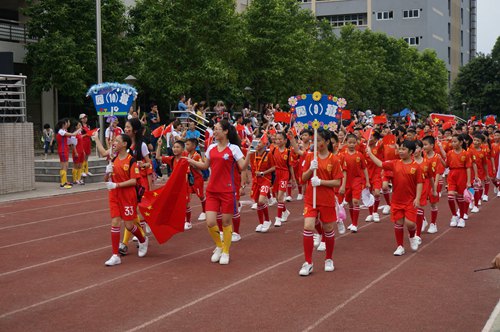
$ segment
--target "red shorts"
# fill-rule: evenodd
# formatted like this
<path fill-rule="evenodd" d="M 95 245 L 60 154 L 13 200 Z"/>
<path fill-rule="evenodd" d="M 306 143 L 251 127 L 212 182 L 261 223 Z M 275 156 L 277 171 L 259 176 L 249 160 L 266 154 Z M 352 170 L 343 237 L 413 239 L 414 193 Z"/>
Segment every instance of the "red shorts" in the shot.
<path fill-rule="evenodd" d="M 377 174 L 370 178 L 371 191 L 372 190 L 381 190 L 382 188 L 382 176 L 379 174 Z"/>
<path fill-rule="evenodd" d="M 189 186 L 189 193 L 191 194 L 195 194 L 198 196 L 196 197 L 203 198 L 204 196 L 204 183 L 203 178 L 199 178 L 201 179 L 196 179 L 193 186 Z"/>
<path fill-rule="evenodd" d="M 85 158 L 83 157 L 85 157 L 83 152 L 78 154 L 78 157 L 76 157 L 73 153 L 72 155 L 72 159 L 74 164 L 78 164 L 83 163 L 83 162 Z"/>
<path fill-rule="evenodd" d="M 345 198 L 345 199 L 348 203 L 354 199 L 359 200 L 361 197 L 362 190 L 364 189 L 364 184 L 365 182 L 363 178 L 357 177 L 358 178 L 354 178 L 350 184 L 346 184 L 350 187 L 346 187 Z"/>
<path fill-rule="evenodd" d="M 236 214 L 237 210 L 235 193 L 231 192 L 224 192 L 222 193 L 218 192 L 214 192 L 206 191 L 206 211 L 215 212 L 220 212 L 223 214 Z"/>
<path fill-rule="evenodd" d="M 409 221 L 414 222 L 416 222 L 417 216 L 417 209 L 412 205 L 414 204 L 406 205 L 391 204 L 391 221 L 394 222 L 404 218 Z"/>
<path fill-rule="evenodd" d="M 58 154 L 59 156 L 60 162 L 68 162 L 69 158 L 69 151 L 70 150 L 66 149 L 63 151 L 58 150 Z"/>
<path fill-rule="evenodd" d="M 285 192 L 287 191 L 288 182 L 290 177 L 290 173 L 288 171 L 280 170 L 276 170 L 276 176 L 274 184 L 274 191 L 276 192 L 280 191 Z"/>
<path fill-rule="evenodd" d="M 129 221 L 134 220 L 137 216 L 137 211 L 136 207 L 138 202 L 137 201 L 137 195 L 134 187 L 128 187 L 122 188 L 115 189 L 109 192 L 109 201 L 111 219 L 112 218 L 120 217 L 123 221 Z"/>
<path fill-rule="evenodd" d="M 383 169 L 382 176 L 382 181 L 385 182 L 391 182 L 393 177 L 393 173 L 392 171 L 384 170 Z"/>
<path fill-rule="evenodd" d="M 329 223 L 337 221 L 337 217 L 336 213 L 335 206 L 318 206 L 314 209 L 311 204 L 305 203 L 304 207 L 304 211 L 303 214 L 305 218 L 312 217 L 310 218 L 315 218 L 319 216 L 319 220 L 324 223 Z"/>
<path fill-rule="evenodd" d="M 252 185 L 252 189 L 251 196 L 254 201 L 254 202 L 258 202 L 259 196 L 263 196 L 267 197 L 269 193 L 270 189 L 270 184 L 268 183 L 259 184 L 258 182 L 254 181 Z"/>
<path fill-rule="evenodd" d="M 432 194 L 430 183 L 428 180 L 424 180 L 426 181 L 423 184 L 423 186 L 420 201 L 419 203 L 421 207 L 423 207 L 427 205 L 428 196 Z"/>
<path fill-rule="evenodd" d="M 448 187 L 448 191 L 456 192 L 460 195 L 464 194 L 463 193 L 467 188 L 467 172 L 465 168 L 458 168 L 456 169 L 450 169 L 450 171 L 447 178 Z"/>
<path fill-rule="evenodd" d="M 90 138 L 87 139 L 85 138 L 84 137 L 83 142 L 84 152 L 86 156 L 89 156 L 91 153 L 91 143 Z"/>

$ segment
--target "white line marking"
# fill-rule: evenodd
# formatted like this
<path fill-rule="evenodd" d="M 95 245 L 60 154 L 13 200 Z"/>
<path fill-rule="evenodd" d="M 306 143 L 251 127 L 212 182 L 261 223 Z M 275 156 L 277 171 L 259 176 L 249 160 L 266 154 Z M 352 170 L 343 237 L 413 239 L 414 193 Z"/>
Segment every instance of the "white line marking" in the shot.
<path fill-rule="evenodd" d="M 91 213 L 96 213 L 110 210 L 107 208 L 105 209 L 104 209 L 88 211 L 80 213 L 68 215 L 46 219 L 15 225 L 8 226 L 0 228 L 0 232 L 1 231 L 8 229 L 20 227 L 27 226 L 44 222 L 56 220 L 60 219 L 71 218 L 75 216 L 87 215 Z"/>
<path fill-rule="evenodd" d="M 55 238 L 63 236 L 91 230 L 104 227 L 110 227 L 110 225 L 106 224 L 108 225 L 101 225 L 83 229 L 73 231 L 54 235 L 46 237 L 40 238 L 35 239 L 23 242 L 20 242 L 0 247 L 0 249 L 3 249 L 21 245 L 39 241 Z"/>
<path fill-rule="evenodd" d="M 353 295 L 348 299 L 342 303 L 326 314 L 314 323 L 302 331 L 311 331 L 327 319 L 342 309 L 348 304 L 360 296 L 368 290 L 373 286 L 384 279 L 389 275 L 411 259 L 418 256 L 415 254 L 410 255 L 398 264 L 389 270 L 381 275 L 359 291 Z M 419 252 L 423 250 L 429 246 L 450 231 L 453 228 L 449 228 L 420 249 Z"/>
<path fill-rule="evenodd" d="M 41 209 L 53 208 L 71 205 L 77 204 L 88 203 L 88 202 L 101 201 L 106 200 L 106 198 L 102 198 L 100 199 L 96 199 L 80 201 L 69 203 L 61 204 L 57 205 L 45 206 L 37 208 L 28 209 L 24 209 L 21 211 L 16 211 L 0 213 L 0 215 L 5 215 L 17 213 L 22 212 L 26 212 L 33 211 Z M 7 206 L 5 206 L 1 206 L 0 208 L 3 208 Z M 8 206 L 12 208 L 12 205 Z"/>
<path fill-rule="evenodd" d="M 500 314 L 500 299 L 499 301 L 495 307 L 488 320 L 482 330 L 482 332 L 494 332 L 493 329 L 493 324 L 494 324 L 496 319 Z"/>
<path fill-rule="evenodd" d="M 24 271 L 35 268 L 54 263 L 68 259 L 69 259 L 83 255 L 110 248 L 109 244 L 107 246 L 82 252 L 75 254 L 58 258 L 56 259 L 33 265 L 18 269 L 2 273 L 0 273 L 0 277 L 3 277 L 12 274 Z"/>

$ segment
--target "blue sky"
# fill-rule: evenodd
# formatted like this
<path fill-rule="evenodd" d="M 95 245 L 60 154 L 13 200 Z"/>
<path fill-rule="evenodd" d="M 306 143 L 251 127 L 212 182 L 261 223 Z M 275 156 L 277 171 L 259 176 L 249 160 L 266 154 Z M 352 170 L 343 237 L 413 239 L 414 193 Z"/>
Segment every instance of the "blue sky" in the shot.
<path fill-rule="evenodd" d="M 490 54 L 496 40 L 500 35 L 500 25 L 498 21 L 500 14 L 500 0 L 478 0 L 477 2 L 478 6 L 477 47 L 478 52 Z"/>

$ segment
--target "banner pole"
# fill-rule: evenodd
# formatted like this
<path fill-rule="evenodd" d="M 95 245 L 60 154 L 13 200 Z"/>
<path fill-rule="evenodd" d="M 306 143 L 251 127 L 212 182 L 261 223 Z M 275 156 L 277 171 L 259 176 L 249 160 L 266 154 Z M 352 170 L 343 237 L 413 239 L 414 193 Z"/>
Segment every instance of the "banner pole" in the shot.
<path fill-rule="evenodd" d="M 317 154 L 317 128 L 314 128 L 314 160 L 318 161 Z M 316 187 L 313 187 L 313 207 L 315 210 L 316 206 Z M 317 173 L 317 172 L 316 168 L 313 172 L 313 177 L 316 177 Z"/>

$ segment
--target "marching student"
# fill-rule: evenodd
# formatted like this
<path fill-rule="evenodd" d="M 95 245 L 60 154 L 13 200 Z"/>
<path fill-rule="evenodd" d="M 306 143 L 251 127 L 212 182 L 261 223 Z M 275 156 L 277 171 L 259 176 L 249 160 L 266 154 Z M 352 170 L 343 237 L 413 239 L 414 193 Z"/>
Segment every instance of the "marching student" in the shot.
<path fill-rule="evenodd" d="M 339 158 L 332 154 L 333 148 L 330 140 L 331 136 L 330 132 L 320 128 L 317 132 L 317 159 L 314 159 L 314 153 L 310 152 L 307 155 L 303 165 L 302 180 L 307 183 L 304 205 L 304 220 L 303 245 L 305 260 L 299 272 L 299 276 L 307 276 L 313 271 L 312 254 L 314 246 L 313 233 L 315 227 L 316 219 L 320 220 L 323 229 L 326 249 L 325 256 L 324 271 L 329 272 L 334 271 L 334 263 L 332 258 L 334 249 L 335 239 L 334 223 L 337 221 L 337 217 L 334 204 L 331 203 L 335 201 L 335 194 L 334 187 L 340 186 L 340 182 L 343 177 L 343 174 Z M 313 186 L 316 190 L 316 207 L 313 209 Z M 316 169 L 316 176 L 313 175 Z"/>
<path fill-rule="evenodd" d="M 473 206 L 471 210 L 472 213 L 479 213 L 479 202 L 482 198 L 484 190 L 484 185 L 487 179 L 489 181 L 488 173 L 487 162 L 489 151 L 485 151 L 482 147 L 484 137 L 481 133 L 476 133 L 473 138 L 473 144 L 468 150 L 468 152 L 472 162 L 473 175 L 474 179 L 474 197 Z"/>
<path fill-rule="evenodd" d="M 367 160 L 367 166 L 372 193 L 374 197 L 374 204 L 369 207 L 369 214 L 365 220 L 366 221 L 380 222 L 380 216 L 378 212 L 378 208 L 380 203 L 380 195 L 382 188 L 382 169 L 374 164 L 370 158 L 366 154 Z M 378 159 L 383 160 L 384 156 L 384 151 L 383 146 L 381 140 L 381 136 L 379 132 L 373 131 L 371 135 L 370 139 L 367 143 L 372 152 Z"/>
<path fill-rule="evenodd" d="M 71 133 L 67 132 L 68 128 L 70 125 L 70 120 L 66 118 L 59 120 L 55 127 L 56 133 L 56 139 L 58 147 L 58 154 L 59 156 L 61 169 L 60 170 L 60 189 L 71 189 L 72 185 L 67 181 L 67 175 L 69 156 L 69 152 L 68 137 L 75 136 L 79 133 L 77 132 Z"/>
<path fill-rule="evenodd" d="M 201 203 L 202 211 L 198 219 L 198 220 L 202 221 L 206 220 L 206 200 L 204 188 L 204 181 L 202 172 L 198 169 L 194 167 L 190 167 L 190 171 L 193 176 L 193 184 L 189 186 L 190 190 L 190 194 L 195 194 L 199 199 Z M 201 155 L 196 151 L 198 147 L 198 139 L 191 138 L 186 140 L 185 145 L 185 150 L 187 154 L 187 157 L 196 161 L 201 161 L 202 159 Z"/>
<path fill-rule="evenodd" d="M 257 204 L 257 212 L 259 223 L 255 230 L 256 232 L 267 233 L 272 223 L 269 218 L 268 201 L 268 195 L 271 189 L 271 175 L 275 168 L 272 164 L 272 160 L 267 149 L 268 142 L 266 133 L 261 136 L 255 152 L 250 155 L 250 163 L 253 175 L 252 184 L 252 198 Z"/>
<path fill-rule="evenodd" d="M 196 161 L 192 159 L 188 159 L 190 165 L 197 167 L 199 169 L 206 169 L 211 168 L 211 175 L 206 190 L 206 203 L 207 225 L 209 233 L 216 246 L 210 261 L 224 265 L 229 264 L 229 251 L 232 240 L 232 228 L 231 221 L 238 208 L 236 204 L 236 190 L 240 189 L 235 186 L 234 164 L 237 164 L 240 170 L 245 169 L 248 165 L 251 152 L 243 160 L 243 154 L 239 146 L 240 142 L 235 128 L 226 120 L 222 120 L 214 126 L 214 137 L 217 142 L 209 146 L 206 152 L 206 157 L 205 161 Z M 221 240 L 217 223 L 217 212 L 222 212 L 223 236 L 223 243 Z"/>
<path fill-rule="evenodd" d="M 70 145 L 72 146 L 72 157 L 73 161 L 72 180 L 73 184 L 83 185 L 86 183 L 81 179 L 83 170 L 83 163 L 85 159 L 85 155 L 83 137 L 81 133 L 82 127 L 80 121 L 73 124 L 74 131 L 78 133 L 77 135 L 69 138 Z"/>
<path fill-rule="evenodd" d="M 431 179 L 434 181 L 434 185 L 432 186 L 427 198 L 430 203 L 431 209 L 431 217 L 429 226 L 427 233 L 433 234 L 438 231 L 437 227 L 438 205 L 440 196 L 439 195 L 439 186 L 446 166 L 440 154 L 435 152 L 435 138 L 432 136 L 425 136 L 422 141 L 423 145 L 424 157 L 427 161 L 429 167 Z"/>
<path fill-rule="evenodd" d="M 119 252 L 120 233 L 121 223 L 123 221 L 127 230 L 128 230 L 138 238 L 139 243 L 138 256 L 143 257 L 147 254 L 149 238 L 144 237 L 138 226 L 134 222 L 137 216 L 136 208 L 138 204 L 136 190 L 135 188 L 137 179 L 141 176 L 135 160 L 127 151 L 131 146 L 131 140 L 129 136 L 123 134 L 116 137 L 112 145 L 113 149 L 116 153 L 116 157 L 112 158 L 112 164 L 107 166 L 105 179 L 107 187 L 109 191 L 109 200 L 111 219 L 111 232 L 112 256 L 105 263 L 106 267 L 121 264 L 121 260 L 118 254 Z"/>
<path fill-rule="evenodd" d="M 429 160 L 424 157 L 423 150 L 423 142 L 420 140 L 414 140 L 416 146 L 416 150 L 413 154 L 413 159 L 415 163 L 419 164 L 421 169 L 422 175 L 424 179 L 422 190 L 421 198 L 419 204 L 417 208 L 416 231 L 416 237 L 420 244 L 422 243 L 421 232 L 427 227 L 424 223 L 425 218 L 424 215 L 424 209 L 427 204 L 428 197 L 434 193 L 436 189 L 435 184 L 435 180 L 434 176 L 435 172 L 432 167 Z"/>
<path fill-rule="evenodd" d="M 86 114 L 83 113 L 79 115 L 79 119 L 82 126 L 82 135 L 83 147 L 85 155 L 85 156 L 82 167 L 83 167 L 82 173 L 82 177 L 92 176 L 92 172 L 89 172 L 88 164 L 88 160 L 91 153 L 91 137 L 87 134 L 90 130 L 90 128 L 87 123 L 88 122 L 88 118 Z"/>
<path fill-rule="evenodd" d="M 342 168 L 346 173 L 347 177 L 343 182 L 339 191 L 340 195 L 345 195 L 345 200 L 349 205 L 349 211 L 351 219 L 351 223 L 348 227 L 351 232 L 355 233 L 359 230 L 357 229 L 360 210 L 359 203 L 361 197 L 361 193 L 364 188 L 370 188 L 370 182 L 368 172 L 366 166 L 366 160 L 363 154 L 357 150 L 358 138 L 353 134 L 348 134 L 346 137 L 347 149 L 344 153 L 340 154 L 342 164 Z"/>
<path fill-rule="evenodd" d="M 290 149 L 286 147 L 287 141 L 287 136 L 282 132 L 277 132 L 275 136 L 274 147 L 271 148 L 270 153 L 273 160 L 273 164 L 275 167 L 275 172 L 276 176 L 274 184 L 274 189 L 273 191 L 277 193 L 277 199 L 278 205 L 277 214 L 274 225 L 276 227 L 280 227 L 284 221 L 286 222 L 290 214 L 285 205 L 285 196 L 291 172 L 290 167 Z"/>
<path fill-rule="evenodd" d="M 394 253 L 395 257 L 405 254 L 404 243 L 404 225 L 408 229 L 411 249 L 414 251 L 418 251 L 419 242 L 415 235 L 416 229 L 417 210 L 421 197 L 424 180 L 420 166 L 411 158 L 416 149 L 416 145 L 414 141 L 405 140 L 400 145 L 398 151 L 401 160 L 391 160 L 383 162 L 372 154 L 371 149 L 367 148 L 367 153 L 374 163 L 378 166 L 393 172 L 393 192 L 391 206 L 391 220 L 394 224 L 394 228 L 396 241 L 398 247 Z"/>

